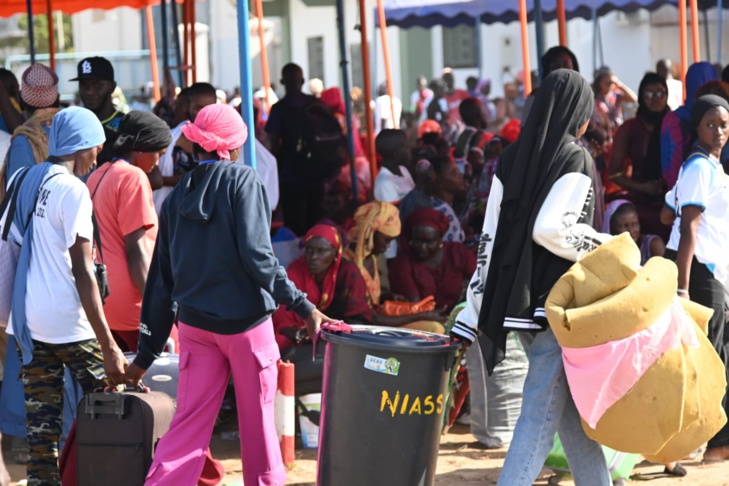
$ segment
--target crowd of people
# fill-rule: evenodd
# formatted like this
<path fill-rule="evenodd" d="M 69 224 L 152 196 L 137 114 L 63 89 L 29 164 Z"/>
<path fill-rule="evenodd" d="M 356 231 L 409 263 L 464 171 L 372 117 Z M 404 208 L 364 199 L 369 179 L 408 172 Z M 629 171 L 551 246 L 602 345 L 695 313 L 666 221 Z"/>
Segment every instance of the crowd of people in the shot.
<path fill-rule="evenodd" d="M 264 90 L 254 96 L 254 125 L 246 128 L 240 115 L 240 92 L 226 103 L 213 85 L 198 82 L 162 99 L 152 111 L 125 111 L 115 100 L 114 68 L 108 60 L 94 56 L 78 63 L 79 107 L 60 108 L 57 75 L 41 63 L 27 68 L 19 83 L 9 71 L 0 70 L 0 133 L 7 148 L 0 176 L 14 225 L 10 240 L 22 245 L 12 295 L 12 317 L 1 345 L 3 366 L 0 431 L 26 439 L 28 484 L 59 484 L 58 451 L 74 417 L 77 398 L 100 385 L 136 384 L 166 346 L 180 353 L 180 381 L 193 380 L 201 386 L 180 388 L 177 415 L 157 451 L 147 484 L 189 484 L 221 474 L 207 447 L 232 369 L 239 420 L 246 483 L 273 484 L 284 476 L 271 414 L 278 357 L 296 363 L 296 395 L 321 392 L 323 346 L 314 350 L 311 337 L 322 322 L 338 321 L 448 333 L 472 348 L 467 357 L 472 393 L 484 394 L 487 378 L 504 358 L 507 331 L 518 331 L 531 363 L 522 394 L 531 407 L 519 420 L 505 466 L 503 484 L 532 484 L 558 428 L 576 478 L 590 478 L 585 484 L 610 484 L 600 449 L 584 435 L 566 386 L 560 349 L 545 320 L 544 301 L 555 280 L 575 261 L 612 235 L 629 232 L 645 259 L 662 255 L 677 262 L 679 295 L 715 309 L 708 335 L 725 364 L 728 352 L 724 310 L 729 262 L 720 248 L 729 232 L 729 201 L 724 172 L 729 154 L 729 71 L 700 61 L 688 69 L 685 100 L 669 59 L 644 76 L 636 93 L 606 67 L 595 72 L 591 84 L 580 74 L 577 57 L 565 47 L 554 47 L 545 53 L 543 82 L 525 97 L 518 75 L 506 83 L 503 98 L 491 98 L 491 81 L 469 78 L 460 90 L 450 68 L 432 82 L 420 76 L 406 108 L 382 86 L 373 100 L 378 174 L 370 174 L 362 94 L 353 89 L 353 118 L 348 120 L 340 89 L 314 84 L 307 95 L 302 68 L 288 63 L 281 72 L 282 98 Z M 725 428 L 709 444 L 704 460 L 729 460 L 729 429 Z M 255 139 L 256 170 L 246 167 L 241 148 L 249 136 Z M 453 328 L 446 327 L 452 310 L 466 303 Z M 471 426 L 478 430 L 487 414 L 473 411 Z M 347 151 L 347 127 L 354 131 L 354 152 Z M 280 251 L 285 241 L 294 241 L 294 255 Z M 686 474 L 680 464 L 670 464 L 666 471 Z"/>

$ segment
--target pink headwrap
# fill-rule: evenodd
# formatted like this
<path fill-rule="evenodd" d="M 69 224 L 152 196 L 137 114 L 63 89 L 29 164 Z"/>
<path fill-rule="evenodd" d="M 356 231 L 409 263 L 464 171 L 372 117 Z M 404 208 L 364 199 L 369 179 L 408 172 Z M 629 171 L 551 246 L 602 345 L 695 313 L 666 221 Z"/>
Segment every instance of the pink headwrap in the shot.
<path fill-rule="evenodd" d="M 188 123 L 182 127 L 182 132 L 189 141 L 199 144 L 206 152 L 216 152 L 221 159 L 230 160 L 230 155 L 229 151 L 240 148 L 247 141 L 248 130 L 241 117 L 235 109 L 228 105 L 219 103 L 206 106 L 197 114 L 194 123 Z"/>

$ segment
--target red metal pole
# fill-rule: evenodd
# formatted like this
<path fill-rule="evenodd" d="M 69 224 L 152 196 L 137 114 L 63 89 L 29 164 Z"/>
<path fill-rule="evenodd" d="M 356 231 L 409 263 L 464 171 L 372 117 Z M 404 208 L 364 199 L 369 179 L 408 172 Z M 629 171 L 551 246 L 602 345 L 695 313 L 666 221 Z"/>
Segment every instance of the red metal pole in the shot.
<path fill-rule="evenodd" d="M 147 32 L 150 55 L 151 72 L 153 84 L 153 95 L 155 102 L 159 101 L 161 97 L 157 54 L 155 34 L 152 9 L 148 4 L 145 8 L 145 15 L 147 27 Z"/>
<path fill-rule="evenodd" d="M 685 79 L 688 66 L 687 30 L 686 4 L 686 0 L 678 0 L 679 20 L 679 30 L 680 52 L 681 76 L 681 80 L 684 84 L 684 97 L 685 95 Z"/>
<path fill-rule="evenodd" d="M 183 28 L 183 45 L 184 49 L 183 66 L 179 67 L 183 70 L 183 76 L 185 88 L 190 85 L 189 78 L 190 53 L 189 50 L 189 8 L 188 6 L 189 0 L 183 0 L 182 18 Z M 175 35 L 180 35 L 177 31 Z"/>
<path fill-rule="evenodd" d="M 196 40 L 196 11 L 195 0 L 190 0 L 190 11 L 191 33 L 191 59 L 192 79 L 192 83 L 197 83 L 197 63 Z"/>
<path fill-rule="evenodd" d="M 372 96 L 371 76 L 370 69 L 369 48 L 367 34 L 366 9 L 365 0 L 359 0 L 360 14 L 361 50 L 362 54 L 364 99 L 366 123 L 368 142 L 368 148 L 372 181 L 374 181 L 378 172 L 376 151 L 375 147 L 374 122 L 371 104 Z"/>
<path fill-rule="evenodd" d="M 559 42 L 561 46 L 567 47 L 567 38 L 566 19 L 565 4 L 564 0 L 557 0 L 557 14 L 559 37 Z"/>
<path fill-rule="evenodd" d="M 56 50 L 55 41 L 55 34 L 52 3 L 52 0 L 46 0 L 48 29 L 49 48 L 49 52 L 50 66 L 53 71 L 56 71 L 55 50 Z"/>
<path fill-rule="evenodd" d="M 258 25 L 258 35 L 259 39 L 262 73 L 265 95 L 265 100 L 266 104 L 265 109 L 266 114 L 268 113 L 271 107 L 269 94 L 270 88 L 270 77 L 268 59 L 267 50 L 264 37 L 263 12 L 262 0 L 255 0 L 255 7 Z"/>
<path fill-rule="evenodd" d="M 383 4 L 383 0 L 377 0 L 377 6 L 379 21 L 379 23 L 385 68 L 388 95 L 390 103 L 392 123 L 395 129 L 399 128 L 399 120 L 397 120 L 394 108 L 394 87 L 390 62 L 388 38 L 387 37 L 387 27 L 385 13 Z"/>
<path fill-rule="evenodd" d="M 527 11 L 526 0 L 519 0 L 519 18 L 521 29 L 522 57 L 523 57 L 524 87 L 524 92 L 525 98 L 532 90 L 531 81 L 530 56 L 529 45 L 528 30 Z"/>
<path fill-rule="evenodd" d="M 693 62 L 701 62 L 700 49 L 699 15 L 698 12 L 697 0 L 690 0 L 691 20 L 692 45 L 693 49 Z M 721 12 L 717 15 L 721 16 Z"/>

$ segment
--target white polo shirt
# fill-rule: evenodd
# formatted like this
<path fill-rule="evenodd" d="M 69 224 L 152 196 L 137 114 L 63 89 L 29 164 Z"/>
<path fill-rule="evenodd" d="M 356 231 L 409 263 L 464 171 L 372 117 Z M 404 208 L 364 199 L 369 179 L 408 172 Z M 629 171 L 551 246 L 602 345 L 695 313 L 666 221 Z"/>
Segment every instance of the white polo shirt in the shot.
<path fill-rule="evenodd" d="M 716 279 L 723 284 L 727 284 L 729 261 L 729 254 L 726 250 L 726 245 L 729 240 L 729 177 L 725 174 L 719 161 L 704 152 L 696 152 L 685 162 L 680 171 L 677 183 L 666 195 L 666 205 L 677 213 L 667 248 L 677 251 L 680 239 L 681 209 L 687 206 L 699 206 L 702 212 L 696 234 L 695 257 L 711 271 Z"/>

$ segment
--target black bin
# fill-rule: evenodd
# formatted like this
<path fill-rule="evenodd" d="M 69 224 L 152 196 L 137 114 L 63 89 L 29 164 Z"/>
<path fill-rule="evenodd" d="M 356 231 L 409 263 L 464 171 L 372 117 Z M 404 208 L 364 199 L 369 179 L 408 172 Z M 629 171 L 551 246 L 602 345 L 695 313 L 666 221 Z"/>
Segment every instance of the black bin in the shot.
<path fill-rule="evenodd" d="M 434 484 L 439 442 L 446 405 L 445 396 L 449 373 L 455 362 L 459 345 L 440 335 L 407 329 L 369 326 L 353 326 L 352 334 L 323 331 L 322 336 L 326 343 L 324 366 L 317 481 L 318 486 L 426 486 Z"/>

